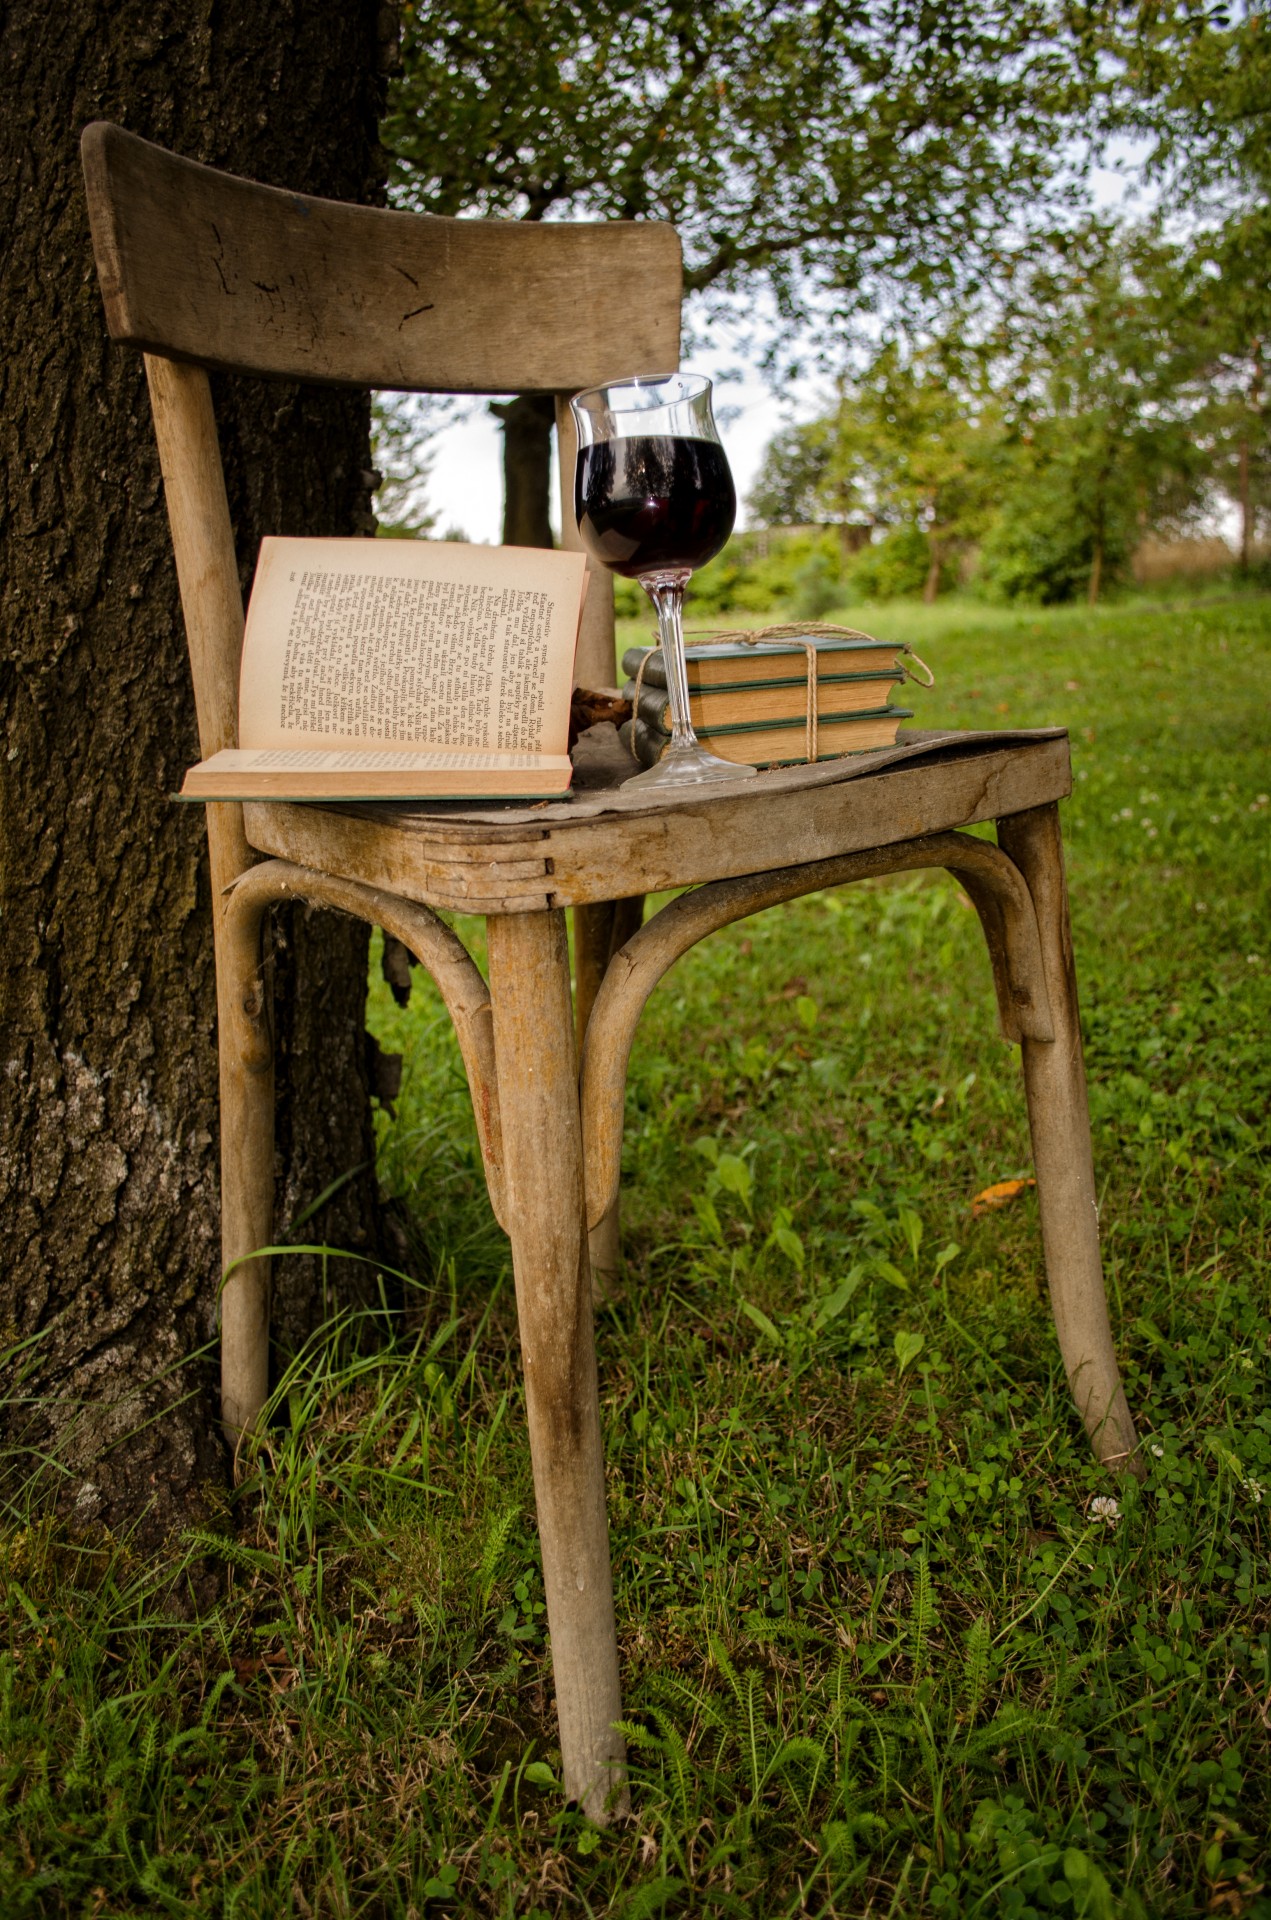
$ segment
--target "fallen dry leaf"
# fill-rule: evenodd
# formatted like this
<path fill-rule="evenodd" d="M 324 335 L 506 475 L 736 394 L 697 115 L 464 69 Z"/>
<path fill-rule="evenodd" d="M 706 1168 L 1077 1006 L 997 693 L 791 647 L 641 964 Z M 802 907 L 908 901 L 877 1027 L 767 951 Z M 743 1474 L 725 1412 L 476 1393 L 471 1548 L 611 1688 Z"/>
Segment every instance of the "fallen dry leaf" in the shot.
<path fill-rule="evenodd" d="M 1036 1185 L 1034 1178 L 1008 1180 L 992 1184 L 974 1196 L 971 1205 L 972 1218 L 978 1218 L 991 1211 L 1002 1208 L 1018 1198 L 1023 1191 Z"/>

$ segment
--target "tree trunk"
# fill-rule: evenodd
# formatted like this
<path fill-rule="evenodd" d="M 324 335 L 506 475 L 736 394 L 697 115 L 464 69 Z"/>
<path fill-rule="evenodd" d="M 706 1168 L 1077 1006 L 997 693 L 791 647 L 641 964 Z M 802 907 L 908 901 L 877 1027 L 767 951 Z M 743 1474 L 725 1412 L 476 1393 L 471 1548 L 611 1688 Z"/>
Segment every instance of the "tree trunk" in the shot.
<path fill-rule="evenodd" d="M 929 538 L 929 566 L 923 589 L 922 597 L 924 604 L 934 604 L 938 598 L 942 560 L 942 552 L 940 544 L 933 534 Z"/>
<path fill-rule="evenodd" d="M 1239 566 L 1241 572 L 1247 574 L 1251 565 L 1254 527 L 1251 494 L 1250 455 L 1250 435 L 1247 429 L 1241 436 L 1238 455 L 1239 465 L 1239 495 L 1241 519 Z M 1262 342 L 1255 338 L 1251 351 L 1252 368 L 1248 394 L 1249 410 L 1255 430 L 1260 429 L 1262 408 Z"/>
<path fill-rule="evenodd" d="M 502 540 L 506 544 L 550 549 L 554 545 L 549 516 L 549 503 L 553 486 L 552 447 L 555 407 L 553 395 L 523 394 L 503 403 L 492 403 L 491 410 L 503 423 L 504 445 L 504 511 Z"/>
<path fill-rule="evenodd" d="M 195 1515 L 224 1472 L 210 1363 L 182 1363 L 214 1339 L 219 1271 L 218 1132 L 210 901 L 201 810 L 168 801 L 198 751 L 184 639 L 140 354 L 107 341 L 83 198 L 77 138 L 89 119 L 108 118 L 191 157 L 288 187 L 356 201 L 380 198 L 381 12 L 376 0 L 284 0 L 269 10 L 232 0 L 214 9 L 161 0 L 71 0 L 63 7 L 13 0 L 2 32 L 8 84 L 0 140 L 5 249 L 0 443 L 8 490 L 0 532 L 0 699 L 8 742 L 0 773 L 0 957 L 5 1070 L 0 1089 L 0 1322 L 7 1395 L 0 1412 L 10 1446 L 40 1449 L 56 1461 L 48 1482 L 75 1519 L 159 1538 Z M 352 924 L 297 912 L 275 942 L 281 1096 L 277 1172 L 280 1225 L 371 1152 L 363 1029 L 367 935 Z M 241 569 L 249 578 L 260 533 L 369 533 L 367 404 L 359 397 L 224 379 L 215 388 Z M 372 1245 L 375 1189 L 365 1171 L 306 1230 L 339 1245 Z M 285 1338 L 298 1340 L 320 1312 L 313 1277 L 279 1263 L 277 1319 Z"/>
<path fill-rule="evenodd" d="M 1102 528 L 1098 527 L 1095 531 L 1090 573 L 1088 581 L 1087 600 L 1090 605 L 1096 605 L 1100 597 L 1104 564 L 1104 538 Z"/>

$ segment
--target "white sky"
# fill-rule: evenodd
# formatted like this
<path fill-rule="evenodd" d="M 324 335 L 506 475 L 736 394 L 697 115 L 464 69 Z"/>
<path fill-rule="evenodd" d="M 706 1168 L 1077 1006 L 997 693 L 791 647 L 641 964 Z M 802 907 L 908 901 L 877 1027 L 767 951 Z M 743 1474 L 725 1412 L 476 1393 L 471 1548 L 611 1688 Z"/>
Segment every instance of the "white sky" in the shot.
<path fill-rule="evenodd" d="M 502 437 L 500 425 L 479 402 L 465 416 L 447 426 L 430 441 L 431 470 L 426 492 L 428 506 L 437 516 L 437 533 L 456 527 L 472 540 L 496 543 L 500 538 L 502 515 Z M 740 380 L 732 378 L 717 386 L 715 400 L 720 419 L 720 429 L 740 499 L 754 482 L 768 439 L 791 419 L 813 417 L 821 395 L 815 383 L 804 382 L 796 392 L 780 400 L 758 374 L 747 370 Z M 738 372 L 736 354 L 725 355 L 707 350 L 691 355 L 691 368 L 717 379 L 721 369 Z"/>
<path fill-rule="evenodd" d="M 787 423 L 812 419 L 829 402 L 829 383 L 810 376 L 779 393 L 753 366 L 747 367 L 735 341 L 721 338 L 695 349 L 687 358 L 687 366 L 716 380 L 715 404 L 721 433 L 741 503 L 739 525 L 746 525 L 745 498 L 754 483 L 767 442 Z M 438 516 L 436 532 L 457 528 L 471 540 L 497 543 L 501 535 L 502 505 L 501 428 L 479 401 L 430 441 L 431 469 L 427 492 L 428 505 Z M 1101 210 L 1120 204 L 1137 184 L 1136 150 L 1127 141 L 1119 152 L 1120 168 L 1098 169 L 1092 179 L 1092 199 Z"/>

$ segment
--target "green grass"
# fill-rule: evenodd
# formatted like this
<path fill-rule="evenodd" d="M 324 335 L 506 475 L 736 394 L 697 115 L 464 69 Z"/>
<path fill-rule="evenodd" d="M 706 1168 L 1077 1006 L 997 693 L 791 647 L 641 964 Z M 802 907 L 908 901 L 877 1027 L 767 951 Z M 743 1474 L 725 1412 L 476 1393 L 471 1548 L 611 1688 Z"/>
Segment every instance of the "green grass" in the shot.
<path fill-rule="evenodd" d="M 1127 1389 L 1152 1454 L 1146 1487 L 1100 1477 L 1068 1400 L 1044 1301 L 1034 1200 L 973 1220 L 972 1195 L 1029 1167 L 1016 1055 L 998 1038 L 976 917 L 944 877 L 902 878 L 807 900 L 716 936 L 682 961 L 652 1000 L 633 1053 L 625 1158 L 626 1284 L 597 1327 L 618 1609 L 635 1818 L 603 1836 L 562 1803 L 505 1242 L 490 1222 L 455 1044 L 425 981 L 405 1014 L 375 991 L 376 1034 L 408 1057 L 398 1118 L 382 1128 L 382 1177 L 408 1211 L 416 1274 L 388 1344 L 361 1356 L 337 1333 L 293 1364 L 234 1535 L 187 1542 L 190 1569 L 215 1558 L 226 1588 L 212 1604 L 110 1543 L 78 1544 L 37 1522 L 4 1535 L 6 1650 L 0 1657 L 0 1908 L 6 1915 L 879 1915 L 1271 1915 L 1271 1563 L 1271 1302 L 1268 1211 L 1271 602 L 1242 600 L 1039 613 L 966 607 L 853 609 L 853 623 L 915 641 L 939 676 L 920 723 L 1070 725 L 1077 785 L 1065 812 L 1109 1285 Z"/>

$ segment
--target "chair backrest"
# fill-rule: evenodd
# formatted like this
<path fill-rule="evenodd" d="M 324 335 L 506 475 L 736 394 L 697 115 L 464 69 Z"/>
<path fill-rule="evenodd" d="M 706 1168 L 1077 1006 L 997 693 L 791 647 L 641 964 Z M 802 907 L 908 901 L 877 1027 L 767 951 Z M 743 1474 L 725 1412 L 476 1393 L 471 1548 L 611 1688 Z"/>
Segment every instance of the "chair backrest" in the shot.
<path fill-rule="evenodd" d="M 327 201 L 270 188 L 182 159 L 108 124 L 96 122 L 82 137 L 90 218 L 111 335 L 152 352 L 243 372 L 378 388 L 459 392 L 575 391 L 633 371 L 672 371 L 679 361 L 680 250 L 674 228 L 657 223 L 542 223 L 445 219 Z"/>
<path fill-rule="evenodd" d="M 243 617 L 207 368 L 366 388 L 473 393 L 552 392 L 557 396 L 564 542 L 578 544 L 572 509 L 573 435 L 565 399 L 573 391 L 633 372 L 668 372 L 678 367 L 682 256 L 674 228 L 658 223 L 531 223 L 448 219 L 363 207 L 283 192 L 182 159 L 107 123 L 93 123 L 81 140 L 90 222 L 110 334 L 145 351 L 193 671 L 203 753 L 234 744 Z M 579 651 L 579 677 L 607 684 L 614 674 L 611 582 L 593 579 Z"/>

